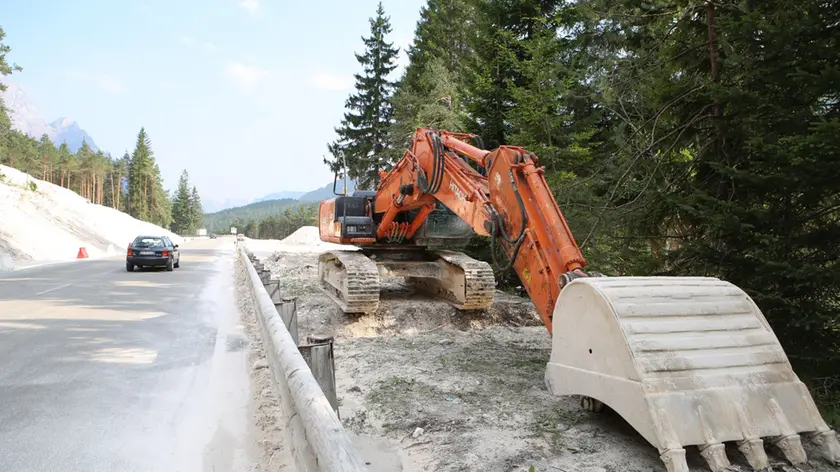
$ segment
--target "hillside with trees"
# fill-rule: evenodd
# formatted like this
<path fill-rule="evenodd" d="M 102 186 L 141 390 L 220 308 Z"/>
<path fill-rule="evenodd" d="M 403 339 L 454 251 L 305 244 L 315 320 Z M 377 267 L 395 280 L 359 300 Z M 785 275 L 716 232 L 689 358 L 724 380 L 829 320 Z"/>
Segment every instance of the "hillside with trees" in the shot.
<path fill-rule="evenodd" d="M 479 134 L 488 149 L 504 144 L 523 146 L 538 155 L 546 177 L 592 269 L 611 275 L 714 275 L 742 287 L 765 313 L 799 374 L 806 378 L 834 423 L 840 422 L 840 244 L 840 99 L 840 5 L 816 0 L 739 3 L 674 3 L 590 0 L 576 1 L 427 0 L 417 24 L 407 67 L 392 89 L 388 75 L 395 65 L 388 18 L 380 4 L 360 53 L 356 89 L 347 99 L 347 113 L 337 129 L 339 140 L 329 145 L 331 168 L 346 160 L 351 175 L 366 181 L 401 158 L 418 126 Z M 477 237 L 470 250 L 488 261 L 487 242 Z"/>
<path fill-rule="evenodd" d="M 194 186 L 188 198 L 184 198 L 179 191 L 174 201 L 164 186 L 159 167 L 154 156 L 150 139 L 145 128 L 141 128 L 136 137 L 133 152 L 126 151 L 121 158 L 112 158 L 110 154 L 101 150 L 93 151 L 85 141 L 74 154 L 64 143 L 57 147 L 46 134 L 36 140 L 12 128 L 8 114 L 0 98 L 0 163 L 24 172 L 40 179 L 74 191 L 91 202 L 120 210 L 140 220 L 149 222 L 164 228 L 171 228 L 174 232 L 193 231 L 201 224 L 202 212 L 197 190 Z M 0 27 L 0 76 L 4 76 L 23 70 L 20 66 L 8 63 L 5 55 L 12 49 L 3 43 L 5 34 Z M 0 88 L 5 91 L 5 86 L 0 82 Z"/>
<path fill-rule="evenodd" d="M 231 227 L 236 227 L 238 232 L 254 239 L 280 239 L 284 238 L 302 226 L 315 224 L 317 218 L 318 202 L 304 202 L 294 199 L 277 199 L 257 202 L 242 206 L 204 215 L 204 221 L 209 232 L 219 234 L 228 234 Z"/>

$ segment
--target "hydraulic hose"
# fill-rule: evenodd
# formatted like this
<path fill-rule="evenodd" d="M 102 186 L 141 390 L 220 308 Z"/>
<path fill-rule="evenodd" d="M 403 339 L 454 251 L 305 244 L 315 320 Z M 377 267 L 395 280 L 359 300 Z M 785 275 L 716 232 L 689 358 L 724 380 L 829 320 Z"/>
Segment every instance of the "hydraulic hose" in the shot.
<path fill-rule="evenodd" d="M 510 269 L 515 262 L 524 239 L 525 230 L 528 222 L 526 210 L 512 170 L 509 171 L 510 182 L 520 210 L 522 223 L 519 233 L 515 239 L 510 238 L 506 232 L 504 225 L 498 212 L 494 212 L 493 225 L 491 236 L 491 255 L 494 267 L 496 267 L 498 273 L 503 273 Z M 497 234 L 500 234 L 507 243 L 515 245 L 508 262 L 503 268 L 499 269 L 499 264 L 496 257 L 497 239 Z"/>
<path fill-rule="evenodd" d="M 439 191 L 442 181 L 445 169 L 444 147 L 438 135 L 431 132 L 426 132 L 430 140 L 432 151 L 432 165 L 431 172 L 427 179 L 422 171 L 418 178 L 418 183 L 421 191 L 427 194 L 434 195 Z"/>

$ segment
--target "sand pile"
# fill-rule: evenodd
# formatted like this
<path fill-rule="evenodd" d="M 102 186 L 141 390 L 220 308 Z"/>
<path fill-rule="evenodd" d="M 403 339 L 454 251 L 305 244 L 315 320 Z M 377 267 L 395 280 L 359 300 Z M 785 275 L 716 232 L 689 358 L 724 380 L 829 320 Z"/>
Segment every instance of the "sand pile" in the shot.
<path fill-rule="evenodd" d="M 290 235 L 282 240 L 281 239 L 281 244 L 288 245 L 305 245 L 309 246 L 321 244 L 322 242 L 319 235 L 319 228 L 312 226 L 305 226 L 300 228 Z"/>

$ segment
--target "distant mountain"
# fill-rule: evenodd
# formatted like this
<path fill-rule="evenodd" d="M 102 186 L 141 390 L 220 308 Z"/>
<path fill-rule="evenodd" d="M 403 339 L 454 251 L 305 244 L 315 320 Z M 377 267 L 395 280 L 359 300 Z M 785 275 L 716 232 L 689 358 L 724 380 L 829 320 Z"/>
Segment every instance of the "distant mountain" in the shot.
<path fill-rule="evenodd" d="M 331 198 L 335 196 L 333 189 L 333 182 L 330 183 L 320 188 L 301 195 L 298 199 L 303 202 L 310 202 L 319 201 Z M 353 179 L 348 179 L 348 193 L 352 193 L 355 189 L 356 183 Z M 340 180 L 335 185 L 335 191 L 341 193 L 344 188 L 344 181 Z"/>
<path fill-rule="evenodd" d="M 297 199 L 303 195 L 308 192 L 300 191 L 282 191 L 280 192 L 272 193 L 253 201 L 256 202 L 271 200 L 288 199 Z"/>
<path fill-rule="evenodd" d="M 5 80 L 3 84 L 7 86 L 7 90 L 0 95 L 7 110 L 13 128 L 36 139 L 40 139 L 43 134 L 47 134 L 57 147 L 66 142 L 72 152 L 76 152 L 84 140 L 93 151 L 99 150 L 91 137 L 73 121 L 65 117 L 61 117 L 48 124 L 40 115 L 35 106 L 31 103 L 22 89 L 15 84 Z"/>
<path fill-rule="evenodd" d="M 247 205 L 225 209 L 217 212 L 205 214 L 204 219 L 205 226 L 209 231 L 221 234 L 229 232 L 229 227 L 237 224 L 241 225 L 250 220 L 259 220 L 271 216 L 276 216 L 282 214 L 285 209 L 299 206 L 302 202 L 296 199 L 278 199 L 251 203 Z"/>
<path fill-rule="evenodd" d="M 205 214 L 217 213 L 223 210 L 229 209 L 246 205 L 251 202 L 245 199 L 227 199 L 223 201 L 206 198 L 202 197 L 201 201 L 203 210 Z"/>
<path fill-rule="evenodd" d="M 305 203 L 316 202 L 331 198 L 335 196 L 333 192 L 333 181 L 322 187 L 308 192 L 296 191 L 282 191 L 273 193 L 251 201 L 242 199 L 227 199 L 223 201 L 209 198 L 202 198 L 202 205 L 205 215 L 211 215 L 217 213 L 222 213 L 235 210 L 241 214 L 243 208 L 248 209 L 245 213 L 250 213 L 250 209 L 257 203 L 273 202 L 282 202 L 283 207 L 288 206 L 288 202 L 294 202 Z M 349 194 L 355 190 L 356 182 L 349 178 L 348 182 Z M 336 191 L 341 193 L 344 187 L 344 183 L 341 179 L 336 185 Z"/>
<path fill-rule="evenodd" d="M 70 149 L 74 152 L 80 148 L 83 142 L 87 142 L 88 146 L 95 151 L 98 151 L 98 148 L 91 137 L 85 131 L 79 127 L 77 123 L 64 117 L 62 117 L 49 124 L 55 134 L 49 136 L 58 146 L 63 142 L 67 144 Z"/>

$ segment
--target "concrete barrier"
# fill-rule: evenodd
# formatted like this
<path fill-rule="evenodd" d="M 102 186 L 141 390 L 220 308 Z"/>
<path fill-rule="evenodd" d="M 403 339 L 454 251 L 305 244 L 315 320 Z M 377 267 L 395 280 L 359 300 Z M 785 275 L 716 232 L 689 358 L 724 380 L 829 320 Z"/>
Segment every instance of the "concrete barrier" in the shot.
<path fill-rule="evenodd" d="M 263 284 L 264 279 L 254 266 L 243 246 L 238 245 L 237 255 L 246 266 L 257 317 L 261 330 L 266 357 L 271 371 L 274 387 L 279 394 L 286 442 L 295 461 L 297 472 L 360 472 L 368 470 L 357 449 L 344 429 L 330 402 L 322 390 L 298 348 L 296 340 L 292 336 L 278 313 L 274 302 Z"/>

